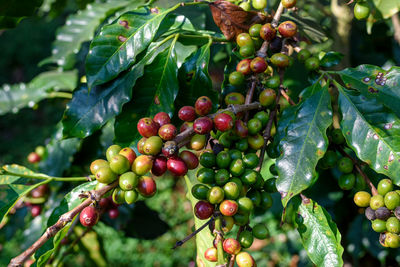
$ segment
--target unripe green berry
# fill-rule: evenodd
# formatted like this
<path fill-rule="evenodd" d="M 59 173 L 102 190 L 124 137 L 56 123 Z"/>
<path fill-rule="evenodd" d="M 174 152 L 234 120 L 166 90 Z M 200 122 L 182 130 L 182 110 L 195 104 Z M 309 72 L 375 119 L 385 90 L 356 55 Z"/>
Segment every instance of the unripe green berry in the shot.
<path fill-rule="evenodd" d="M 357 206 L 362 207 L 368 207 L 370 203 L 371 196 L 368 192 L 362 191 L 358 192 L 354 195 L 354 201 Z"/>
<path fill-rule="evenodd" d="M 112 158 L 119 153 L 122 148 L 118 145 L 111 145 L 106 151 L 106 157 L 108 161 L 111 161 Z"/>
<path fill-rule="evenodd" d="M 112 171 L 118 174 L 122 174 L 129 170 L 130 168 L 130 164 L 127 158 L 121 155 L 117 154 L 111 159 L 110 164 L 109 164 Z"/>

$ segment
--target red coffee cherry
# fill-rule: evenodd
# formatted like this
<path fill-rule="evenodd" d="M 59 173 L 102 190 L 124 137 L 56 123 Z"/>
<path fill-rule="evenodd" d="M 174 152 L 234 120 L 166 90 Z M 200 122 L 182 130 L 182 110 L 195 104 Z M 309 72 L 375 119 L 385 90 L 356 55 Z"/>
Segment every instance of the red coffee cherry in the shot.
<path fill-rule="evenodd" d="M 264 58 L 260 57 L 257 57 L 252 60 L 250 65 L 251 69 L 254 73 L 263 73 L 267 69 L 268 65 Z"/>
<path fill-rule="evenodd" d="M 246 75 L 250 74 L 252 70 L 251 71 L 250 65 L 251 59 L 243 59 L 238 63 L 236 67 L 236 71 L 240 72 L 244 75 Z"/>
<path fill-rule="evenodd" d="M 226 238 L 223 243 L 223 247 L 224 251 L 228 253 L 229 254 L 233 254 L 235 255 L 239 253 L 241 249 L 241 246 L 239 242 L 235 239 L 231 238 Z"/>
<path fill-rule="evenodd" d="M 265 40 L 268 41 L 272 41 L 276 36 L 276 29 L 272 27 L 273 26 L 269 23 L 262 25 L 260 32 L 260 37 Z"/>
<path fill-rule="evenodd" d="M 36 163 L 41 161 L 41 157 L 35 152 L 31 152 L 27 157 L 28 162 L 32 163 Z"/>
<path fill-rule="evenodd" d="M 197 116 L 196 117 L 196 112 L 194 107 L 190 106 L 184 106 L 179 110 L 178 115 L 178 117 L 182 120 L 186 122 L 190 122 L 195 120 Z"/>
<path fill-rule="evenodd" d="M 49 192 L 49 186 L 47 184 L 43 184 L 32 190 L 30 193 L 33 199 L 34 198 L 40 198 L 46 196 Z"/>
<path fill-rule="evenodd" d="M 193 153 L 190 151 L 184 150 L 186 151 L 182 151 L 179 155 L 179 157 L 183 160 L 186 165 L 188 169 L 192 170 L 197 168 L 199 164 L 199 160 L 197 156 Z"/>
<path fill-rule="evenodd" d="M 100 205 L 101 209 L 106 210 L 111 206 L 111 200 L 109 198 L 105 198 L 103 197 L 99 202 L 99 207 Z"/>
<path fill-rule="evenodd" d="M 144 137 L 149 137 L 157 135 L 159 126 L 159 124 L 157 123 L 152 119 L 148 117 L 147 117 L 140 119 L 137 125 L 138 132 Z"/>
<path fill-rule="evenodd" d="M 200 117 L 194 121 L 193 128 L 196 133 L 202 135 L 210 133 L 213 127 L 213 123 L 211 119 L 207 117 Z"/>
<path fill-rule="evenodd" d="M 39 216 L 42 210 L 42 207 L 39 205 L 32 205 L 31 208 L 31 213 L 32 217 L 36 217 Z"/>
<path fill-rule="evenodd" d="M 236 201 L 232 200 L 225 200 L 220 203 L 219 208 L 221 213 L 226 216 L 231 216 L 235 215 L 238 209 L 238 204 Z"/>
<path fill-rule="evenodd" d="M 137 144 L 137 148 L 139 153 L 144 154 L 144 150 L 143 148 L 145 143 L 147 139 L 148 138 L 144 137 L 140 139 Z"/>
<path fill-rule="evenodd" d="M 223 132 L 230 130 L 233 126 L 234 124 L 233 120 L 231 116 L 225 113 L 218 113 L 214 118 L 214 124 L 216 129 Z"/>
<path fill-rule="evenodd" d="M 195 112 L 200 116 L 204 116 L 208 114 L 209 114 L 212 109 L 212 102 L 210 98 L 206 96 L 202 96 L 198 98 L 195 103 Z"/>
<path fill-rule="evenodd" d="M 214 211 L 214 206 L 208 202 L 204 201 L 201 201 L 197 202 L 194 208 L 194 212 L 197 218 L 203 220 L 207 219 L 211 217 Z"/>
<path fill-rule="evenodd" d="M 157 156 L 156 156 L 153 162 L 152 171 L 151 169 L 152 174 L 156 176 L 160 176 L 164 174 L 167 170 L 167 158 L 163 156 L 159 155 Z"/>
<path fill-rule="evenodd" d="M 149 197 L 153 196 L 156 192 L 157 190 L 155 181 L 151 177 L 145 176 L 143 176 L 139 178 L 139 182 L 137 186 L 137 189 L 140 194 L 144 197 Z"/>
<path fill-rule="evenodd" d="M 99 218 L 99 214 L 95 207 L 93 206 L 87 206 L 81 211 L 80 216 L 80 221 L 83 226 L 87 227 L 94 226 L 97 222 Z"/>
<path fill-rule="evenodd" d="M 168 141 L 172 140 L 176 137 L 177 133 L 177 128 L 172 124 L 166 124 L 162 126 L 161 126 L 158 131 L 158 134 L 163 140 Z"/>
<path fill-rule="evenodd" d="M 217 249 L 213 247 L 210 247 L 212 248 L 208 248 L 205 252 L 204 255 L 205 259 L 211 262 L 217 262 Z"/>
<path fill-rule="evenodd" d="M 166 124 L 169 124 L 171 121 L 170 116 L 165 112 L 160 112 L 156 114 L 153 119 L 156 123 L 158 123 L 160 127 Z"/>
<path fill-rule="evenodd" d="M 248 129 L 244 122 L 241 120 L 236 120 L 235 125 L 235 132 L 239 137 L 243 138 L 248 136 Z"/>
<path fill-rule="evenodd" d="M 112 208 L 114 209 L 110 209 L 108 212 L 108 214 L 111 219 L 115 219 L 119 216 L 119 212 L 118 208 Z"/>
<path fill-rule="evenodd" d="M 289 38 L 294 36 L 297 32 L 297 26 L 294 22 L 290 21 L 284 21 L 279 25 L 278 30 L 282 37 Z"/>
<path fill-rule="evenodd" d="M 126 147 L 122 149 L 119 153 L 121 155 L 128 159 L 128 160 L 131 166 L 133 162 L 136 158 L 136 154 L 134 150 L 129 147 Z"/>
<path fill-rule="evenodd" d="M 181 158 L 176 156 L 173 156 L 169 158 L 167 162 L 167 169 L 175 176 L 183 176 L 187 173 L 188 169 L 185 163 Z"/>

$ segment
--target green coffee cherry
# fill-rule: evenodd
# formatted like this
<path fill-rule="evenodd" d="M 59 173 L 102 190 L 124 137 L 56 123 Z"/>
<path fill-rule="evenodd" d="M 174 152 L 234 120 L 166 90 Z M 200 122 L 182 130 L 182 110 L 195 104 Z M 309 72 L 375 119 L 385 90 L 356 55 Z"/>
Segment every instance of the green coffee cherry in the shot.
<path fill-rule="evenodd" d="M 122 174 L 119 179 L 119 185 L 121 189 L 126 191 L 133 190 L 138 184 L 139 180 L 139 176 L 133 172 L 127 172 L 123 174 Z"/>
<path fill-rule="evenodd" d="M 391 180 L 389 179 L 383 179 L 379 181 L 377 189 L 379 194 L 383 196 L 384 196 L 389 192 L 393 190 L 393 184 Z"/>
<path fill-rule="evenodd" d="M 111 145 L 106 151 L 106 157 L 108 161 L 111 161 L 112 158 L 119 153 L 122 148 L 118 145 Z"/>
<path fill-rule="evenodd" d="M 111 160 L 110 159 L 110 164 L 109 164 L 112 171 L 118 174 L 122 174 L 129 170 L 130 168 L 130 164 L 127 158 L 123 156 L 118 154 L 118 155 L 113 156 Z"/>
<path fill-rule="evenodd" d="M 125 201 L 127 204 L 131 204 L 137 201 L 139 195 L 137 191 L 135 190 L 128 190 L 130 191 L 126 191 L 124 195 Z"/>

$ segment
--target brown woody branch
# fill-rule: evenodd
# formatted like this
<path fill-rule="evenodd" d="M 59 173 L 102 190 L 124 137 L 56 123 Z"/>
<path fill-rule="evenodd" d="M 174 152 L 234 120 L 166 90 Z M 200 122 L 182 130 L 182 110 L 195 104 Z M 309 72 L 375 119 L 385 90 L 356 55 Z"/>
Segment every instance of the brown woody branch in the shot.
<path fill-rule="evenodd" d="M 42 246 L 52 237 L 53 237 L 69 223 L 73 220 L 73 218 L 81 212 L 84 208 L 88 206 L 94 201 L 99 201 L 102 196 L 110 190 L 118 185 L 118 180 L 98 190 L 89 191 L 90 197 L 85 200 L 80 204 L 76 207 L 68 212 L 60 216 L 59 220 L 53 225 L 49 227 L 41 237 L 33 244 L 29 248 L 19 255 L 11 260 L 8 266 L 13 267 L 22 266 L 25 261 Z"/>
<path fill-rule="evenodd" d="M 245 104 L 250 104 L 252 101 L 254 94 L 255 89 L 256 87 L 256 83 L 257 83 L 254 79 L 251 83 L 251 87 L 250 88 L 247 92 L 245 100 Z M 244 115 L 244 122 L 247 122 L 249 118 L 249 111 L 246 111 Z"/>
<path fill-rule="evenodd" d="M 281 16 L 284 10 L 284 7 L 281 2 L 280 2 L 279 6 L 275 14 L 271 23 L 271 25 L 275 28 L 277 27 Z"/>

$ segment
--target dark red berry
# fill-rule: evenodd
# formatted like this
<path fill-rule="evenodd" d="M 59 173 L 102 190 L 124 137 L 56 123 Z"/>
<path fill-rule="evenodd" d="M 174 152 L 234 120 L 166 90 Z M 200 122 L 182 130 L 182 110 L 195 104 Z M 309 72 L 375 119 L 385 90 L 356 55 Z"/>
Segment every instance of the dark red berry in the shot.
<path fill-rule="evenodd" d="M 278 37 L 274 38 L 271 42 L 270 41 L 269 48 L 272 53 L 277 53 L 281 51 L 282 49 L 282 38 Z"/>
<path fill-rule="evenodd" d="M 174 155 L 177 155 L 179 151 L 179 147 L 177 146 L 176 142 L 172 141 L 169 141 L 165 143 L 162 149 L 162 154 L 168 158 Z"/>
<path fill-rule="evenodd" d="M 287 38 L 293 37 L 297 32 L 297 26 L 294 22 L 290 21 L 284 21 L 279 25 L 278 30 L 282 37 Z"/>
<path fill-rule="evenodd" d="M 109 198 L 102 198 L 99 202 L 99 207 L 100 205 L 101 209 L 106 210 L 111 206 L 111 202 Z"/>
<path fill-rule="evenodd" d="M 80 221 L 83 226 L 87 227 L 94 226 L 97 222 L 99 218 L 99 214 L 95 207 L 93 206 L 87 206 L 81 211 L 80 216 Z"/>
<path fill-rule="evenodd" d="M 149 137 L 157 135 L 159 126 L 159 124 L 157 123 L 152 119 L 148 117 L 147 117 L 140 119 L 137 125 L 137 128 L 141 136 L 149 138 L 147 137 Z"/>
<path fill-rule="evenodd" d="M 165 112 L 161 112 L 157 113 L 154 117 L 153 120 L 158 123 L 160 127 L 171 122 L 170 116 Z"/>
<path fill-rule="evenodd" d="M 260 37 L 265 40 L 270 41 L 271 41 L 275 38 L 276 34 L 276 29 L 269 23 L 262 25 L 260 32 Z"/>
<path fill-rule="evenodd" d="M 161 126 L 158 131 L 158 134 L 163 140 L 168 141 L 174 139 L 177 134 L 177 128 L 172 124 L 166 124 L 162 126 Z"/>
<path fill-rule="evenodd" d="M 167 167 L 170 172 L 175 176 L 182 176 L 186 174 L 188 170 L 188 168 L 185 163 L 180 157 L 174 156 L 172 157 L 170 157 L 167 162 Z"/>
<path fill-rule="evenodd" d="M 230 130 L 233 126 L 234 124 L 233 120 L 231 116 L 225 113 L 218 113 L 214 118 L 214 124 L 216 129 L 223 132 Z"/>
<path fill-rule="evenodd" d="M 210 98 L 206 96 L 202 96 L 198 98 L 195 103 L 195 112 L 200 116 L 204 116 L 208 114 L 209 114 L 212 109 L 212 102 Z"/>
<path fill-rule="evenodd" d="M 179 156 L 185 163 L 188 169 L 193 170 L 191 169 L 195 169 L 198 167 L 199 163 L 198 157 L 193 153 L 190 151 L 185 150 L 180 153 Z"/>
<path fill-rule="evenodd" d="M 241 120 L 236 120 L 235 125 L 235 132 L 239 137 L 243 138 L 248 136 L 248 129 L 244 122 Z"/>
<path fill-rule="evenodd" d="M 210 133 L 213 127 L 213 123 L 211 119 L 207 117 L 200 117 L 195 120 L 193 126 L 194 131 L 198 134 L 200 134 L 202 135 Z"/>
<path fill-rule="evenodd" d="M 42 211 L 42 207 L 39 205 L 32 205 L 31 208 L 31 213 L 32 217 L 38 217 L 36 216 L 40 215 L 41 211 Z"/>
<path fill-rule="evenodd" d="M 194 212 L 197 218 L 203 220 L 207 219 L 211 217 L 214 211 L 214 206 L 208 202 L 204 201 L 201 201 L 197 202 L 194 208 Z"/>
<path fill-rule="evenodd" d="M 267 69 L 268 65 L 264 58 L 260 57 L 257 57 L 252 60 L 250 65 L 251 69 L 254 73 L 262 73 Z"/>
<path fill-rule="evenodd" d="M 250 62 L 251 64 L 251 59 L 243 59 L 238 63 L 236 67 L 236 71 L 240 72 L 244 75 L 247 75 L 251 73 Z"/>
<path fill-rule="evenodd" d="M 160 176 L 164 174 L 166 172 L 167 168 L 167 158 L 163 156 L 159 155 L 157 156 L 156 156 L 153 162 L 152 171 L 151 169 L 152 174 L 156 176 Z"/>
<path fill-rule="evenodd" d="M 108 214 L 111 219 L 115 219 L 119 216 L 119 212 L 118 208 L 112 208 L 114 209 L 110 209 L 108 212 Z"/>
<path fill-rule="evenodd" d="M 146 176 L 143 176 L 139 178 L 139 182 L 137 186 L 137 189 L 140 194 L 145 197 L 150 197 L 152 196 L 157 192 L 155 180 L 150 177 Z"/>
<path fill-rule="evenodd" d="M 196 114 L 195 108 L 191 106 L 184 106 L 179 110 L 178 115 L 178 117 L 182 120 L 188 122 L 194 121 L 196 118 L 197 117 Z"/>
<path fill-rule="evenodd" d="M 36 163 L 41 161 L 41 157 L 35 152 L 31 152 L 28 156 L 27 158 L 28 162 L 32 163 Z"/>

